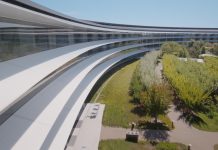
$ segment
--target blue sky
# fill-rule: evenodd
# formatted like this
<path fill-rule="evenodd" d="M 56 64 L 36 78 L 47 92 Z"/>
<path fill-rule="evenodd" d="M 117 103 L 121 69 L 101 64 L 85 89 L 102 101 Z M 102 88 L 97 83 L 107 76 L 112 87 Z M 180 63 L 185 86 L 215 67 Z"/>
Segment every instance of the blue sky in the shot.
<path fill-rule="evenodd" d="M 194 27 L 218 27 L 218 0 L 33 0 L 33 1 L 48 7 L 55 10 L 74 17 L 82 19 L 98 21 L 117 23 L 130 24 L 150 26 L 171 26 Z"/>

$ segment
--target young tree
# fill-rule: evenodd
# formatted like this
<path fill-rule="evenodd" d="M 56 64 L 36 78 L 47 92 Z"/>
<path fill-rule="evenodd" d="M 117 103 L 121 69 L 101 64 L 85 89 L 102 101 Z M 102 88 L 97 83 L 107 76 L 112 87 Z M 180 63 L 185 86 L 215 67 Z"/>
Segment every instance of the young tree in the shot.
<path fill-rule="evenodd" d="M 172 94 L 167 84 L 165 83 L 161 83 L 157 84 L 153 84 L 148 90 L 141 93 L 141 101 L 145 102 L 144 103 L 144 106 L 148 115 L 149 115 L 155 119 L 155 123 L 157 123 L 158 115 L 165 114 L 166 114 L 169 107 L 170 103 L 172 100 Z"/>

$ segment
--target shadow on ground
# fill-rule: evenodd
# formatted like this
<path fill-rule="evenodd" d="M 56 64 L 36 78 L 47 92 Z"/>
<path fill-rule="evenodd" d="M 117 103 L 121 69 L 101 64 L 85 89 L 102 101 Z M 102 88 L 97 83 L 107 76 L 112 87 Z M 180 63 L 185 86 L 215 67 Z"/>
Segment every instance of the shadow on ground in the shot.
<path fill-rule="evenodd" d="M 136 105 L 139 105 L 140 103 L 141 102 L 137 99 L 132 98 L 132 99 L 129 100 L 129 103 Z M 128 94 L 131 96 L 133 95 Z"/>
<path fill-rule="evenodd" d="M 143 129 L 159 130 L 166 130 L 166 131 L 171 129 L 164 123 L 160 122 L 155 123 L 148 121 L 139 121 L 138 124 L 138 128 Z"/>
<path fill-rule="evenodd" d="M 167 131 L 165 130 L 145 130 L 144 135 L 143 135 L 147 140 L 152 141 L 169 141 L 169 135 Z"/>
<path fill-rule="evenodd" d="M 174 104 L 176 107 L 175 106 L 174 111 L 180 112 L 181 114 L 178 119 L 179 120 L 181 119 L 190 126 L 194 124 L 200 126 L 204 125 L 204 126 L 208 124 L 200 117 L 195 113 L 192 111 L 187 111 L 185 107 L 186 106 L 184 106 L 180 103 L 177 101 L 175 101 Z"/>
<path fill-rule="evenodd" d="M 188 113 L 183 113 L 179 116 L 178 120 L 182 119 L 183 120 L 190 126 L 194 124 L 198 125 L 199 126 L 203 126 L 204 124 L 204 126 L 208 124 L 205 122 L 204 121 L 202 118 L 194 114 Z"/>
<path fill-rule="evenodd" d="M 144 107 L 140 105 L 136 105 L 131 111 L 132 113 L 138 115 L 140 117 L 146 116 L 146 113 Z"/>

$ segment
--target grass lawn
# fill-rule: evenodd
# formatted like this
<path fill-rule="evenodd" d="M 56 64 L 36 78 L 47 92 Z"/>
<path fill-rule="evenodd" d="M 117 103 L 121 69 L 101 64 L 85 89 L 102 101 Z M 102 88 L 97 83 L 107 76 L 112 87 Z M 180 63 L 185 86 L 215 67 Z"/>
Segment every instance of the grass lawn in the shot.
<path fill-rule="evenodd" d="M 206 131 L 212 131 L 210 132 L 218 131 L 218 113 L 216 112 L 215 111 L 214 117 L 212 119 L 208 118 L 205 114 L 201 113 L 199 113 L 199 117 L 207 124 L 198 124 L 200 125 L 196 124 L 194 124 L 192 125 L 198 129 Z"/>
<path fill-rule="evenodd" d="M 215 145 L 214 146 L 214 150 L 218 150 L 218 144 L 217 144 Z"/>
<path fill-rule="evenodd" d="M 187 150 L 186 146 L 182 144 L 174 143 L 164 143 L 162 142 L 154 146 L 153 146 L 148 142 L 144 142 L 134 143 L 123 140 L 107 140 L 103 141 L 100 141 L 99 148 L 99 150 Z"/>
<path fill-rule="evenodd" d="M 128 93 L 129 89 L 129 87 L 132 75 L 139 61 L 137 61 L 130 64 L 129 64 L 118 71 L 110 78 L 105 81 L 93 97 L 91 101 L 93 102 L 94 101 L 106 104 L 105 110 L 103 118 L 103 125 L 108 126 L 113 126 L 120 127 L 129 128 L 129 123 L 135 121 L 133 122 L 137 122 L 140 120 L 148 120 L 151 118 L 143 116 L 139 115 L 139 114 L 136 109 L 136 104 L 135 104 L 131 102 L 132 98 Z M 164 116 L 160 116 L 161 120 L 170 126 L 170 119 Z M 99 97 L 97 95 L 100 93 Z"/>

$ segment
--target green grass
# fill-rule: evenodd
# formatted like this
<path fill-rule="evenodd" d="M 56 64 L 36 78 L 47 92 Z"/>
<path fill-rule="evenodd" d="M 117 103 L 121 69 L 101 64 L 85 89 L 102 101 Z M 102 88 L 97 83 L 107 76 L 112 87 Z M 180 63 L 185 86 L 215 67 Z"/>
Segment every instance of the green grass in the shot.
<path fill-rule="evenodd" d="M 122 140 L 103 140 L 105 141 L 100 141 L 99 148 L 99 150 L 187 150 L 186 146 L 182 144 L 176 143 L 174 143 L 162 142 L 154 146 L 153 146 L 148 142 L 144 142 L 134 143 Z"/>
<path fill-rule="evenodd" d="M 128 93 L 129 86 L 133 72 L 138 62 L 139 61 L 136 61 L 124 67 L 115 73 L 111 79 L 109 77 L 109 82 L 106 81 L 107 85 L 106 84 L 105 88 L 103 83 L 103 89 L 99 97 L 96 101 L 102 103 L 106 104 L 103 120 L 103 124 L 107 126 L 118 126 L 128 128 L 129 126 L 128 124 L 133 121 L 137 122 L 140 118 L 139 116 L 133 113 L 131 113 L 131 110 L 133 110 L 135 106 L 129 101 L 133 98 L 131 98 Z M 102 87 L 100 87 L 101 91 Z M 94 96 L 95 100 L 96 96 Z"/>
<path fill-rule="evenodd" d="M 99 148 L 99 150 L 141 150 L 146 149 L 151 150 L 152 148 L 153 147 L 149 144 L 145 143 L 134 143 L 123 140 L 103 140 L 105 141 L 100 141 Z"/>
<path fill-rule="evenodd" d="M 183 145 L 185 144 L 177 143 L 173 143 L 165 142 L 161 142 L 157 144 L 155 148 L 157 150 L 187 150 L 187 146 Z"/>
<path fill-rule="evenodd" d="M 164 115 L 160 115 L 159 118 L 162 122 L 166 124 L 170 131 L 171 130 L 175 128 L 176 127 L 172 127 L 172 122 L 169 117 Z"/>
<path fill-rule="evenodd" d="M 212 119 L 208 118 L 205 114 L 201 113 L 198 114 L 201 119 L 206 123 L 204 124 L 193 124 L 193 126 L 200 130 L 215 132 L 217 132 L 218 130 L 218 113 L 216 112 L 215 111 L 214 116 Z"/>
<path fill-rule="evenodd" d="M 148 117 L 142 116 L 137 113 L 136 107 L 137 105 L 131 102 L 132 98 L 129 94 L 129 86 L 131 81 L 132 75 L 139 61 L 136 61 L 124 67 L 118 71 L 110 78 L 106 80 L 93 97 L 91 101 L 92 102 L 96 101 L 97 102 L 106 104 L 105 110 L 103 118 L 103 125 L 108 126 L 112 126 L 128 128 L 130 127 L 129 124 L 131 122 L 137 122 L 140 120 L 150 120 L 150 117 Z M 161 120 L 165 123 L 170 126 L 171 122 L 168 117 L 164 116 L 160 116 Z M 96 100 L 96 96 L 100 93 L 99 97 Z"/>
<path fill-rule="evenodd" d="M 218 144 L 217 144 L 215 145 L 214 146 L 214 150 L 218 150 Z"/>

